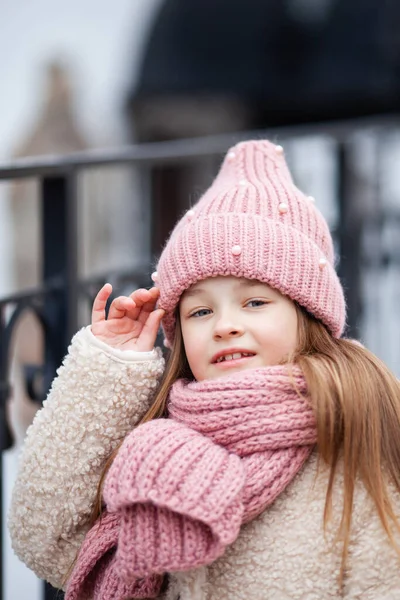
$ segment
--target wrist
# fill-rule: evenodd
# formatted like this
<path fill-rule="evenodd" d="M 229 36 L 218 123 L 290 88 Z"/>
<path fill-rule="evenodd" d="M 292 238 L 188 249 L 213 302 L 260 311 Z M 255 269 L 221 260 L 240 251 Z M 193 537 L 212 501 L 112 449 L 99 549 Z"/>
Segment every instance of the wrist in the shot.
<path fill-rule="evenodd" d="M 154 347 L 151 351 L 131 350 L 123 350 L 112 346 L 98 337 L 92 332 L 91 325 L 90 325 L 85 328 L 85 340 L 91 347 L 95 347 L 102 352 L 111 358 L 124 362 L 131 362 L 151 360 L 159 358 L 159 352 Z"/>

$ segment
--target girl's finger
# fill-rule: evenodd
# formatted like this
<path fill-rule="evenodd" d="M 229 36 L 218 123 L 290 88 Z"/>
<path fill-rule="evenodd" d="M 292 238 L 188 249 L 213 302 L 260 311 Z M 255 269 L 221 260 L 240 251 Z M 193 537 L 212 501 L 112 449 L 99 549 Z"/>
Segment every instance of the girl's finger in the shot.
<path fill-rule="evenodd" d="M 109 298 L 112 292 L 112 287 L 110 283 L 106 283 L 98 292 L 93 303 L 92 312 L 92 324 L 100 322 L 105 320 L 105 310 L 108 298 Z"/>
<path fill-rule="evenodd" d="M 145 304 L 149 305 L 147 306 L 149 307 L 145 307 L 147 311 L 147 309 L 154 310 L 155 308 L 160 295 L 160 291 L 158 288 L 154 287 L 148 290 L 149 295 L 149 299 Z"/>
<path fill-rule="evenodd" d="M 148 300 L 149 296 L 149 291 L 144 288 L 140 288 L 131 293 L 130 296 L 135 302 L 138 306 L 141 306 L 144 302 Z"/>
<path fill-rule="evenodd" d="M 138 339 L 138 343 L 140 344 L 140 349 L 146 351 L 153 349 L 161 321 L 165 313 L 164 309 L 158 309 L 152 312 L 151 312 L 148 318 L 144 324 L 141 332 Z"/>
<path fill-rule="evenodd" d="M 137 317 L 137 320 L 144 325 L 146 322 L 149 316 L 156 308 L 157 301 L 159 296 L 159 292 L 158 288 L 153 288 L 148 291 L 148 300 L 142 305 L 141 310 Z"/>
<path fill-rule="evenodd" d="M 157 300 L 160 294 L 160 291 L 158 287 L 153 287 L 148 290 L 151 296 L 155 298 Z"/>
<path fill-rule="evenodd" d="M 159 289 L 154 287 L 148 290 L 143 288 L 134 291 L 130 296 L 134 301 L 139 308 L 144 304 L 148 302 L 152 302 L 156 303 L 159 295 Z"/>
<path fill-rule="evenodd" d="M 136 290 L 129 296 L 134 302 L 136 308 L 130 314 L 130 319 L 137 320 L 140 313 L 141 309 L 145 302 L 147 302 L 150 298 L 148 290 L 143 288 Z"/>
<path fill-rule="evenodd" d="M 139 320 L 142 309 L 146 309 L 146 313 L 145 317 L 140 319 L 141 323 L 147 319 L 149 313 L 155 309 L 157 300 L 159 295 L 159 290 L 156 288 L 152 288 L 149 290 L 142 288 L 137 290 L 136 290 L 129 296 L 134 302 L 135 308 L 127 313 L 130 319 L 135 320 Z"/>
<path fill-rule="evenodd" d="M 121 318 L 125 316 L 127 311 L 132 310 L 135 308 L 134 302 L 130 297 L 120 296 L 114 299 L 110 307 L 108 315 L 108 320 Z"/>

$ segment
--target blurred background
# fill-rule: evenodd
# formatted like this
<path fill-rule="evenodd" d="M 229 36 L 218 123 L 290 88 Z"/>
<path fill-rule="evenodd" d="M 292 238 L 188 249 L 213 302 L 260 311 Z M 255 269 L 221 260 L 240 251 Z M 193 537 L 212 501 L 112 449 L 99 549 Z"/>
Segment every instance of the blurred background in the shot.
<path fill-rule="evenodd" d="M 212 181 L 226 148 L 243 138 L 265 135 L 282 144 L 299 188 L 313 197 L 334 233 L 340 275 L 346 291 L 349 314 L 347 335 L 360 339 L 400 375 L 400 127 L 400 4 L 394 0 L 153 0 L 72 0 L 61 5 L 47 0 L 0 0 L 0 194 L 1 408 L 8 421 L 3 433 L 3 599 L 40 599 L 54 596 L 12 553 L 4 521 L 22 440 L 67 347 L 71 331 L 64 326 L 71 301 L 76 303 L 75 326 L 88 324 L 92 297 L 103 281 L 111 281 L 118 292 L 130 291 L 134 285 L 152 285 L 149 276 L 161 248 L 177 217 L 197 200 Z M 63 211 L 70 198 L 64 191 L 68 181 L 31 168 L 28 177 L 16 177 L 16 165 L 55 162 L 77 151 L 91 167 L 79 169 L 76 179 L 76 230 L 64 235 Z M 57 277 L 65 283 L 68 254 L 75 255 L 76 271 L 71 280 L 88 282 L 72 295 L 66 291 L 42 301 L 26 293 Z M 95 157 L 124 156 L 129 158 L 105 166 Z M 58 338 L 58 349 L 49 354 L 48 335 Z M 48 313 L 52 315 L 46 331 L 38 315 Z M 141 145 L 129 154 L 132 144 Z"/>

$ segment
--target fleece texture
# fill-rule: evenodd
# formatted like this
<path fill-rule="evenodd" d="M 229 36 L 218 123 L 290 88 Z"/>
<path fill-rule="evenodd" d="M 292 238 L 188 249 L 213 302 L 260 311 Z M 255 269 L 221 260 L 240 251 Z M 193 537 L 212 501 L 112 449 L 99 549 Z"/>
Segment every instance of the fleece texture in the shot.
<path fill-rule="evenodd" d="M 22 561 L 40 577 L 59 588 L 89 528 L 89 521 L 101 472 L 108 457 L 121 439 L 127 435 L 149 407 L 153 392 L 164 367 L 164 361 L 159 350 L 141 353 L 114 350 L 94 337 L 88 327 L 76 334 L 44 404 L 28 430 L 20 459 L 19 471 L 13 491 L 8 521 L 13 549 Z"/>
<path fill-rule="evenodd" d="M 88 523 L 100 472 L 111 449 L 142 415 L 162 369 L 162 360 L 155 354 L 144 356 L 137 352 L 126 358 L 96 342 L 90 332 L 84 330 L 76 336 L 47 401 L 29 432 L 13 497 L 9 521 L 13 545 L 21 559 L 40 576 L 59 587 L 89 528 Z M 212 565 L 183 572 L 170 572 L 168 590 L 159 594 L 159 600 L 362 600 L 400 600 L 400 560 L 389 542 L 366 490 L 359 481 L 356 486 L 354 502 L 353 529 L 343 591 L 338 584 L 341 546 L 333 540 L 340 516 L 342 475 L 338 473 L 334 496 L 332 525 L 323 533 L 323 516 L 328 474 L 323 466 L 317 474 L 317 455 L 313 453 L 302 469 L 271 506 L 255 519 L 241 528 L 238 538 Z M 392 489 L 392 498 L 396 514 L 400 517 L 400 496 Z M 399 535 L 394 531 L 396 541 L 400 543 Z"/>

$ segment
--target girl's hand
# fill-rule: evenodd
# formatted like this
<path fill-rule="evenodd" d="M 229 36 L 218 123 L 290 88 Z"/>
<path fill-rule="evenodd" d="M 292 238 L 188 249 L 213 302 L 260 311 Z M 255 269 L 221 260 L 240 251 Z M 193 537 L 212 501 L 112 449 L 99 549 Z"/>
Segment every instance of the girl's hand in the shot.
<path fill-rule="evenodd" d="M 100 289 L 93 303 L 91 331 L 96 337 L 114 348 L 124 350 L 149 351 L 153 349 L 160 323 L 165 310 L 155 308 L 159 293 L 159 289 L 154 287 L 149 290 L 143 289 L 136 290 L 129 296 L 120 296 L 113 300 L 109 310 L 107 320 L 105 310 L 107 301 L 112 291 L 112 285 L 107 283 Z"/>

